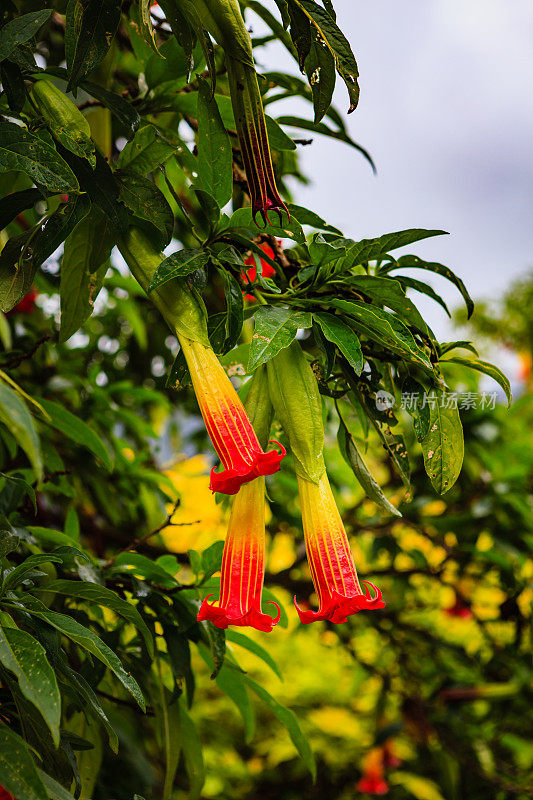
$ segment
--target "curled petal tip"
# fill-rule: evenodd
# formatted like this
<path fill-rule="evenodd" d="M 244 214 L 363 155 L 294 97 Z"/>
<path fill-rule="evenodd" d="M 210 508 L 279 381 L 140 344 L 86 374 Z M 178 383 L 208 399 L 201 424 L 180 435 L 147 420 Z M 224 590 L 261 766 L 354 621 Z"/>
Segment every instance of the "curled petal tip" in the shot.
<path fill-rule="evenodd" d="M 276 602 L 278 613 L 275 619 L 256 608 L 251 609 L 243 615 L 231 613 L 228 608 L 222 608 L 208 602 L 209 598 L 214 595 L 209 595 L 203 601 L 197 616 L 197 621 L 211 621 L 214 625 L 220 629 L 227 629 L 229 625 L 241 627 L 247 626 L 252 627 L 263 632 L 271 632 L 273 628 L 279 621 L 281 614 L 279 607 Z"/>

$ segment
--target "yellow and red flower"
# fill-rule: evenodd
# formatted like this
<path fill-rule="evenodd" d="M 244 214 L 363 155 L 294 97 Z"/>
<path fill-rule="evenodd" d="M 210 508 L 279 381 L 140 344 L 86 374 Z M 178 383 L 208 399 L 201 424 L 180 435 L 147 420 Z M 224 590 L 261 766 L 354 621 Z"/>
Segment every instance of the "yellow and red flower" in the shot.
<path fill-rule="evenodd" d="M 184 338 L 180 340 L 191 375 L 193 386 L 209 436 L 224 466 L 224 471 L 218 473 L 214 467 L 211 473 L 210 487 L 213 492 L 221 492 L 231 495 L 236 494 L 242 485 L 258 477 L 273 474 L 279 470 L 280 463 L 285 454 L 285 450 L 278 442 L 272 442 L 280 448 L 264 452 L 242 403 L 213 350 L 199 342 Z"/>
<path fill-rule="evenodd" d="M 380 746 L 371 750 L 365 757 L 363 764 L 363 774 L 356 787 L 359 792 L 377 796 L 381 796 L 387 794 L 389 790 L 389 785 L 385 779 L 383 751 Z"/>
<path fill-rule="evenodd" d="M 210 598 L 205 598 L 198 614 L 198 621 L 209 620 L 218 627 L 224 629 L 230 625 L 239 626 L 249 626 L 268 633 L 279 620 L 280 610 L 276 603 L 277 613 L 275 618 L 261 611 L 261 599 L 264 576 L 265 548 L 265 501 L 264 496 L 265 480 L 261 477 L 242 487 L 235 498 L 230 518 L 222 560 L 220 601 L 217 606 L 208 602 Z"/>
<path fill-rule="evenodd" d="M 345 623 L 348 616 L 364 609 L 382 609 L 385 604 L 380 590 L 369 582 L 359 582 L 345 530 L 333 496 L 326 471 L 317 483 L 298 475 L 298 481 L 302 512 L 302 517 L 307 554 L 314 586 L 318 596 L 320 605 L 318 611 L 301 609 L 295 601 L 296 608 L 301 620 L 305 624 L 318 620 L 328 620 L 334 623 Z"/>

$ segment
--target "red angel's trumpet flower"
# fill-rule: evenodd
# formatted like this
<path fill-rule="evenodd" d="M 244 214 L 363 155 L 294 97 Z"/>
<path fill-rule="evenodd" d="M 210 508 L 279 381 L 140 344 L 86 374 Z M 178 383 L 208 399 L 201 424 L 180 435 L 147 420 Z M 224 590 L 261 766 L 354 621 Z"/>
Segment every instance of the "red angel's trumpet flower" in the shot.
<path fill-rule="evenodd" d="M 357 791 L 375 796 L 384 795 L 388 793 L 390 787 L 384 777 L 384 765 L 382 748 L 375 748 L 368 753 L 364 760 L 362 777 L 357 784 Z"/>
<path fill-rule="evenodd" d="M 221 592 L 218 606 L 211 605 L 205 598 L 198 615 L 198 620 L 211 620 L 218 628 L 226 628 L 230 625 L 250 626 L 268 633 L 279 620 L 280 611 L 276 604 L 278 613 L 275 619 L 261 611 L 261 598 L 264 575 L 265 549 L 265 477 L 259 477 L 239 489 L 233 503 L 223 555 L 221 573 Z M 248 392 L 246 404 L 260 443 L 264 444 L 268 438 L 272 417 L 272 408 L 269 396 L 265 367 L 259 367 L 253 378 Z"/>
<path fill-rule="evenodd" d="M 225 467 L 223 473 L 211 472 L 211 490 L 231 494 L 236 494 L 241 485 L 259 476 L 264 476 L 276 472 L 285 453 L 284 448 L 279 444 L 280 453 L 274 450 L 265 453 L 260 445 L 253 427 L 235 390 L 209 343 L 205 318 L 206 314 L 203 304 L 186 282 L 176 280 L 168 282 L 161 288 L 150 290 L 153 276 L 164 257 L 155 249 L 145 235 L 137 229 L 132 229 L 120 243 L 120 250 L 134 276 L 153 301 L 179 340 L 191 374 L 193 385 L 208 432 L 215 448 Z"/>
<path fill-rule="evenodd" d="M 325 471 L 317 484 L 298 475 L 298 481 L 307 554 L 313 581 L 320 603 L 319 611 L 303 610 L 294 601 L 301 620 L 305 625 L 317 620 L 328 620 L 334 623 L 345 623 L 348 616 L 364 609 L 379 609 L 385 606 L 380 590 L 371 583 L 359 582 L 345 530 L 332 493 L 327 475 Z"/>
<path fill-rule="evenodd" d="M 256 280 L 257 270 L 254 254 L 250 254 L 245 260 L 244 262 L 248 269 L 242 271 L 241 277 L 245 282 L 252 283 Z M 269 262 L 261 258 L 260 260 L 261 266 L 261 273 L 264 278 L 270 277 L 276 274 L 276 272 Z M 268 256 L 273 259 L 275 254 L 271 247 L 267 243 L 259 244 L 260 249 Z M 256 298 L 250 294 L 245 294 L 245 298 L 251 302 L 255 302 Z"/>
<path fill-rule="evenodd" d="M 0 800 L 14 800 L 13 796 L 5 789 L 1 786 L 0 787 Z"/>
<path fill-rule="evenodd" d="M 246 411 L 234 388 L 212 349 L 187 339 L 182 339 L 181 343 L 191 375 L 194 389 L 210 438 L 225 468 L 223 472 L 216 472 L 214 467 L 211 473 L 210 489 L 214 492 L 221 492 L 231 495 L 236 494 L 242 485 L 258 477 L 273 474 L 279 470 L 280 463 L 285 454 L 285 449 L 277 443 L 279 450 L 263 451 Z"/>
<path fill-rule="evenodd" d="M 224 629 L 230 625 L 239 626 L 249 626 L 265 632 L 270 632 L 280 619 L 280 608 L 275 604 L 278 612 L 275 618 L 261 611 L 261 598 L 264 575 L 265 547 L 265 479 L 261 477 L 241 487 L 235 498 L 231 514 L 223 555 L 221 575 L 221 594 L 218 606 L 209 603 L 209 596 L 204 600 L 198 614 L 198 621 L 211 620 L 216 627 Z"/>

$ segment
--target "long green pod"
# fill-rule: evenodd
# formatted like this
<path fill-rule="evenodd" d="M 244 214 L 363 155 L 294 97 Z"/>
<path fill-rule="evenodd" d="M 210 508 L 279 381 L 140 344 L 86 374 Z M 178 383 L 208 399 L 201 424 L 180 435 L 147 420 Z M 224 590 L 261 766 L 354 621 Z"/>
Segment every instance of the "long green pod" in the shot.
<path fill-rule="evenodd" d="M 299 344 L 295 341 L 266 364 L 270 397 L 276 415 L 286 433 L 294 459 L 297 474 L 317 485 L 326 470 L 323 456 L 324 432 L 322 413 L 322 405 L 317 383 L 310 365 L 304 355 Z"/>

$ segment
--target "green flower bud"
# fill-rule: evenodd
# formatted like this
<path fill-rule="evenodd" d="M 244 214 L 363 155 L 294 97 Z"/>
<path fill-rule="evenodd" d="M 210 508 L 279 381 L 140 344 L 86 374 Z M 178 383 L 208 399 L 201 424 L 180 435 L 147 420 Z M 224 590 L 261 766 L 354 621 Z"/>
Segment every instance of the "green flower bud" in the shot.
<path fill-rule="evenodd" d="M 93 167 L 96 165 L 95 146 L 91 139 L 91 132 L 89 123 L 77 107 L 60 89 L 47 79 L 39 79 L 34 84 L 32 90 L 32 98 L 37 108 L 50 129 L 53 135 L 64 147 L 78 156 L 87 158 Z"/>
<path fill-rule="evenodd" d="M 299 344 L 295 341 L 267 364 L 267 368 L 270 398 L 276 415 L 288 438 L 295 462 L 296 473 L 317 485 L 325 470 L 325 465 L 323 457 L 324 435 L 321 400 L 316 380 L 310 365 L 304 355 Z"/>

